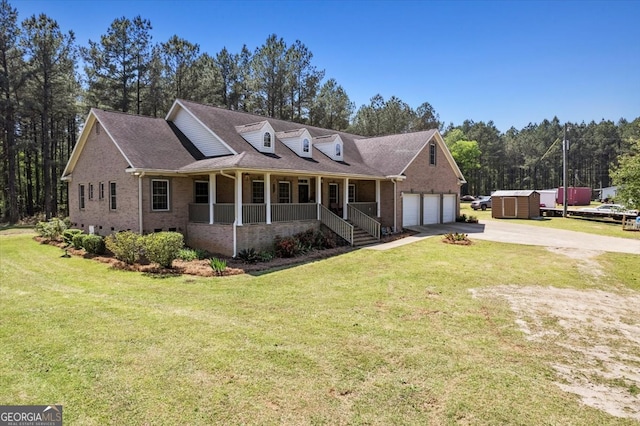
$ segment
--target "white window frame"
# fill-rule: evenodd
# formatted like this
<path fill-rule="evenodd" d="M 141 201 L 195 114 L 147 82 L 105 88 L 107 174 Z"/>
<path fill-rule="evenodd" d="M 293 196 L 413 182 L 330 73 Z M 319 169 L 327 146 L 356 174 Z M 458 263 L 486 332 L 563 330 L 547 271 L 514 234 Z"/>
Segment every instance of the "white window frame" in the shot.
<path fill-rule="evenodd" d="M 78 202 L 79 200 L 79 208 L 80 210 L 84 210 L 85 208 L 85 185 L 83 184 L 79 184 L 78 188 L 79 192 L 78 193 L 79 197 Z"/>
<path fill-rule="evenodd" d="M 306 153 L 308 153 L 310 150 L 310 143 L 309 139 L 305 138 L 304 138 L 302 142 L 302 151 Z"/>
<path fill-rule="evenodd" d="M 337 143 L 335 147 L 335 154 L 337 158 L 341 157 L 342 155 L 342 148 L 340 143 Z"/>
<path fill-rule="evenodd" d="M 88 198 L 89 200 L 93 200 L 94 196 L 94 185 L 91 183 L 89 183 L 88 190 Z"/>
<path fill-rule="evenodd" d="M 109 184 L 109 209 L 113 211 L 117 210 L 117 183 L 114 181 L 110 181 Z"/>
<path fill-rule="evenodd" d="M 272 140 L 273 138 L 271 134 L 271 132 L 265 132 L 263 136 L 263 147 L 267 148 L 271 148 L 272 144 Z"/>
<path fill-rule="evenodd" d="M 287 181 L 279 181 L 278 184 L 278 203 L 283 204 L 290 204 L 291 202 L 291 182 Z M 281 192 L 282 185 L 286 186 L 287 188 L 287 194 L 286 201 L 283 201 L 284 199 L 282 195 L 282 190 Z"/>
<path fill-rule="evenodd" d="M 352 183 L 351 182 L 348 186 L 348 202 L 351 203 L 355 203 L 356 201 L 356 185 Z"/>
<path fill-rule="evenodd" d="M 194 203 L 201 204 L 208 204 L 209 200 L 209 181 L 201 180 L 198 180 L 194 181 Z M 198 185 L 202 185 L 202 184 L 206 185 L 207 190 L 204 196 L 206 196 L 206 200 L 207 201 L 198 203 L 198 196 L 202 197 L 204 195 L 202 194 L 198 194 L 197 189 Z"/>
<path fill-rule="evenodd" d="M 329 204 L 330 206 L 333 204 L 339 205 L 339 185 L 336 183 L 329 183 L 328 188 L 329 188 L 328 197 Z M 332 188 L 335 188 L 335 199 L 332 199 Z"/>
<path fill-rule="evenodd" d="M 252 204 L 264 204 L 265 202 L 265 184 L 264 180 L 257 180 L 257 179 L 252 181 L 251 192 L 251 196 Z M 254 184 L 258 184 L 261 183 L 261 188 L 257 192 Z"/>
<path fill-rule="evenodd" d="M 168 179 L 151 179 L 151 210 L 155 212 L 162 211 L 170 211 L 170 183 Z M 156 194 L 154 186 L 155 183 L 166 183 L 166 194 Z M 166 208 L 154 208 L 156 197 L 166 197 Z"/>
<path fill-rule="evenodd" d="M 98 193 L 98 198 L 99 200 L 103 200 L 105 198 L 104 194 L 105 194 L 104 188 L 105 190 L 104 182 L 99 182 Z"/>
<path fill-rule="evenodd" d="M 429 165 L 434 166 L 438 165 L 437 164 L 437 148 L 434 142 L 429 145 Z"/>

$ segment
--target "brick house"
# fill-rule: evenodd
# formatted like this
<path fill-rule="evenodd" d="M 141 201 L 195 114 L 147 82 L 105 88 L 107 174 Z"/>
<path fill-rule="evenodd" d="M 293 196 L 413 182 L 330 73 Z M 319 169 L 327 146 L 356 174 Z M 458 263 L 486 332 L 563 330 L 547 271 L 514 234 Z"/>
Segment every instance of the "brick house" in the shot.
<path fill-rule="evenodd" d="M 437 130 L 370 138 L 200 104 L 184 100 L 176 100 L 166 118 L 153 118 L 92 109 L 62 176 L 69 186 L 69 214 L 74 227 L 104 235 L 124 230 L 146 233 L 171 230 L 183 233 L 189 246 L 231 256 L 246 248 L 264 249 L 271 245 L 276 236 L 288 236 L 324 224 L 353 245 L 362 240 L 375 241 L 382 233 L 397 231 L 406 226 L 455 221 L 459 211 L 459 187 L 465 180 Z"/>

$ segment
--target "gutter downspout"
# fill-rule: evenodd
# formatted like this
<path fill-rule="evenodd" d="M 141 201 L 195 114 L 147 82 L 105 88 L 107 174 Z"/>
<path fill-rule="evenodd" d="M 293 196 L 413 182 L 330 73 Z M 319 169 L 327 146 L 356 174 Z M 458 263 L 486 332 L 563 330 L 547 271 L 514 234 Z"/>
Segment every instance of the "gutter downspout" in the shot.
<path fill-rule="evenodd" d="M 397 232 L 397 180 L 393 177 L 392 180 L 394 187 L 394 232 Z"/>
<path fill-rule="evenodd" d="M 138 175 L 138 193 L 139 227 L 139 232 L 141 236 L 143 233 L 143 213 L 142 208 L 143 210 L 142 189 L 142 178 L 144 177 L 145 173 L 143 172 L 139 174 Z"/>
<path fill-rule="evenodd" d="M 233 227 L 233 257 L 235 258 L 237 255 L 237 218 L 238 217 L 234 218 Z M 220 172 L 221 175 L 231 179 L 236 180 L 236 176 L 231 175 L 227 174 L 222 170 Z M 235 194 L 235 189 L 234 192 Z"/>

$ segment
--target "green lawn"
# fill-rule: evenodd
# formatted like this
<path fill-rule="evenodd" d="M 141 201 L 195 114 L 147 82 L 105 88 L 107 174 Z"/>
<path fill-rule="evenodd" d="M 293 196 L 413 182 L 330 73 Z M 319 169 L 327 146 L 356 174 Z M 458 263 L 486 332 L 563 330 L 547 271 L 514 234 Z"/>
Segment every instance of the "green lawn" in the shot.
<path fill-rule="evenodd" d="M 627 231 L 623 231 L 621 224 L 594 221 L 586 219 L 574 217 L 565 218 L 559 217 L 551 217 L 540 220 L 512 219 L 493 219 L 491 216 L 491 210 L 481 211 L 482 210 L 475 211 L 471 208 L 469 203 L 461 203 L 461 214 L 466 214 L 466 216 L 475 216 L 481 221 L 494 220 L 507 221 L 510 223 L 517 223 L 527 225 L 547 227 L 557 229 L 562 229 L 595 234 L 599 235 L 635 239 L 640 240 L 640 232 Z"/>
<path fill-rule="evenodd" d="M 479 241 L 470 246 L 445 245 L 436 237 L 388 251 L 357 250 L 340 256 L 258 276 L 245 275 L 221 278 L 171 277 L 163 278 L 110 269 L 107 265 L 78 257 L 62 258 L 60 249 L 34 242 L 30 234 L 0 234 L 0 404 L 63 404 L 65 424 L 101 425 L 106 424 L 327 424 L 488 424 L 637 424 L 580 404 L 577 397 L 554 385 L 554 370 L 548 365 L 557 355 L 549 347 L 525 339 L 506 303 L 473 298 L 468 289 L 503 284 L 517 285 L 640 290 L 640 277 L 630 266 L 637 262 L 637 255 L 608 254 L 599 257 L 606 276 L 594 281 L 581 276 L 575 260 L 538 248 Z"/>

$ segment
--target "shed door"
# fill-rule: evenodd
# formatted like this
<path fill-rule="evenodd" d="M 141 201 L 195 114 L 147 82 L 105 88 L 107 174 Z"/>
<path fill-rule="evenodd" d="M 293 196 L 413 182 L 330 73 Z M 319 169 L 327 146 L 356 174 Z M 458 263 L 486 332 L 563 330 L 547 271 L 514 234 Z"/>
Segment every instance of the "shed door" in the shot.
<path fill-rule="evenodd" d="M 456 218 L 456 194 L 444 194 L 443 199 L 443 223 L 450 223 L 455 222 Z"/>
<path fill-rule="evenodd" d="M 502 216 L 506 218 L 513 218 L 517 217 L 517 197 L 502 197 Z"/>
<path fill-rule="evenodd" d="M 424 195 L 423 202 L 423 224 L 435 224 L 440 223 L 440 194 L 430 194 Z"/>
<path fill-rule="evenodd" d="M 420 194 L 409 194 L 403 193 L 403 201 L 402 205 L 403 213 L 403 220 L 402 227 L 410 226 L 414 226 L 419 225 L 420 213 Z"/>

